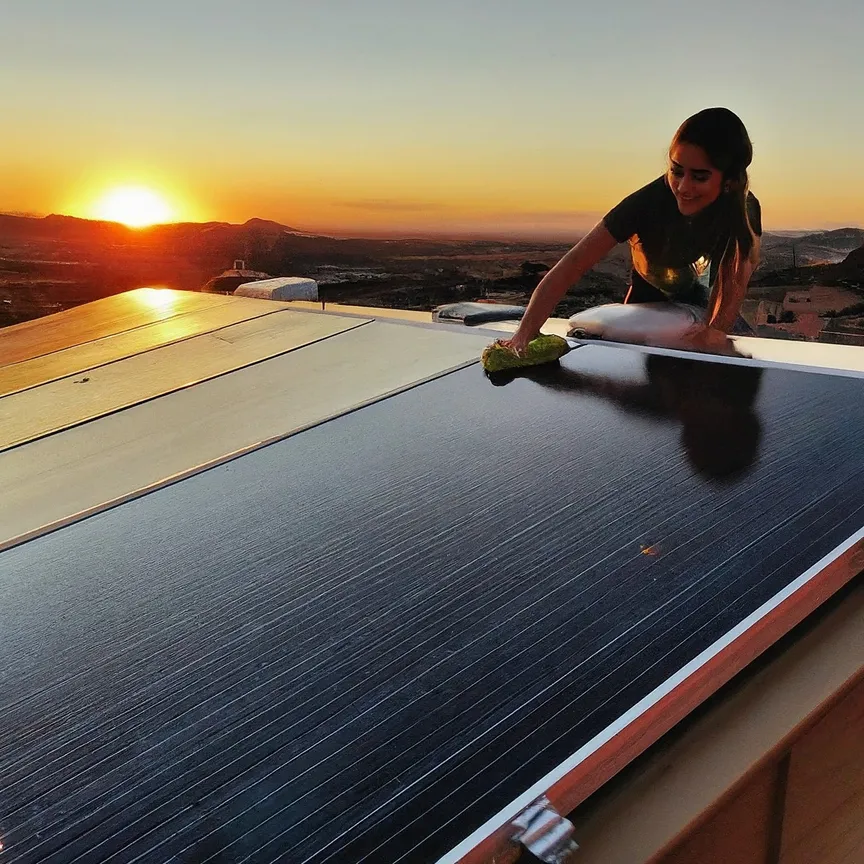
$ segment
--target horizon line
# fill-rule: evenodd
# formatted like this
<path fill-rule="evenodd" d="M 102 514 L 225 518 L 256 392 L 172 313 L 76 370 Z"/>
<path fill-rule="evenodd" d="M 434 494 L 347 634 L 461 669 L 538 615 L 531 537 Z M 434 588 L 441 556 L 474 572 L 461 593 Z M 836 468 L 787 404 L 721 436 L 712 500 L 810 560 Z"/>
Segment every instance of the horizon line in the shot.
<path fill-rule="evenodd" d="M 140 227 L 133 227 L 117 221 L 91 218 L 56 212 L 46 213 L 6 210 L 0 209 L 0 216 L 39 220 L 51 218 L 61 218 L 96 224 L 113 225 L 139 234 L 157 228 L 184 225 L 224 225 L 230 227 L 242 227 L 256 221 L 270 223 L 279 226 L 289 233 L 333 239 L 380 240 L 435 240 L 518 241 L 523 240 L 567 243 L 569 238 L 575 240 L 588 232 L 591 228 L 576 229 L 569 231 L 561 229 L 551 231 L 504 229 L 500 230 L 460 228 L 454 229 L 439 228 L 431 229 L 373 229 L 365 232 L 353 228 L 339 227 L 314 229 L 288 225 L 275 219 L 254 216 L 238 222 L 216 219 L 196 221 L 192 220 L 177 220 Z M 841 224 L 837 223 L 823 223 L 804 228 L 778 227 L 763 227 L 763 234 L 802 234 L 864 229 L 860 223 Z"/>

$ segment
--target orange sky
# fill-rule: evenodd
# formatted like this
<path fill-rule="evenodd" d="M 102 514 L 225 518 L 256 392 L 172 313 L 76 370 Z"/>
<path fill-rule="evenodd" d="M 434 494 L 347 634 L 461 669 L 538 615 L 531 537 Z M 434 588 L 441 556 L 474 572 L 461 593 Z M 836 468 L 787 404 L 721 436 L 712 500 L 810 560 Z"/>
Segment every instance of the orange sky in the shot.
<path fill-rule="evenodd" d="M 739 112 L 755 140 L 752 188 L 762 202 L 765 228 L 813 228 L 864 223 L 864 169 L 859 151 L 864 122 L 857 108 L 864 83 L 857 36 L 864 28 L 864 7 L 855 0 L 826 0 L 817 10 L 777 16 L 742 0 L 731 0 L 721 22 L 702 0 L 660 11 L 595 9 L 588 29 L 576 3 L 536 0 L 535 6 L 503 0 L 494 9 L 442 0 L 435 11 L 427 4 L 378 0 L 365 9 L 261 0 L 242 12 L 214 8 L 202 19 L 193 0 L 154 0 L 140 7 L 92 1 L 74 10 L 59 3 L 47 17 L 44 3 L 17 4 L 0 32 L 0 72 L 16 85 L 0 91 L 0 108 L 8 122 L 0 139 L 0 211 L 94 215 L 97 201 L 114 186 L 143 185 L 161 193 L 177 219 L 242 222 L 255 216 L 318 232 L 554 233 L 563 236 L 583 230 L 625 195 L 662 173 L 667 143 L 681 119 L 707 105 L 724 104 Z M 32 33 L 41 33 L 39 51 L 32 50 Z M 732 55 L 711 46 L 735 45 Z"/>

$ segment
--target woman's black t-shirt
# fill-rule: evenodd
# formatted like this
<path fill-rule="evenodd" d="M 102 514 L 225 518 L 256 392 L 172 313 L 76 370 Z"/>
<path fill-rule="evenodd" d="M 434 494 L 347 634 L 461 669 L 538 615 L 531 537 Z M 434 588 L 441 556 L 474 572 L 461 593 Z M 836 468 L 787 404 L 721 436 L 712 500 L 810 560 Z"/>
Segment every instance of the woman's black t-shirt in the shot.
<path fill-rule="evenodd" d="M 604 225 L 619 243 L 629 241 L 632 259 L 631 289 L 628 295 L 628 302 L 649 302 L 653 300 L 670 300 L 705 306 L 716 277 L 716 270 L 730 237 L 729 227 L 719 200 L 691 218 L 681 214 L 666 177 L 663 175 L 624 199 L 604 217 Z M 756 235 L 762 234 L 760 203 L 752 193 L 748 193 L 747 203 L 750 225 Z"/>

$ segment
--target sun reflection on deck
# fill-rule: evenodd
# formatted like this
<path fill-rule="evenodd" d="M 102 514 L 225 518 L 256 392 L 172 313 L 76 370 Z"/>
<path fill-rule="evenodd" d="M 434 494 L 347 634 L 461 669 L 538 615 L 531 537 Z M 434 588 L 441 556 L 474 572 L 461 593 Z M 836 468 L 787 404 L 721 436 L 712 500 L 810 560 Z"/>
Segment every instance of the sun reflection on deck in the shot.
<path fill-rule="evenodd" d="M 160 287 L 145 287 L 138 290 L 135 295 L 141 304 L 151 309 L 162 311 L 172 311 L 177 304 L 177 300 L 178 292 L 168 288 Z"/>

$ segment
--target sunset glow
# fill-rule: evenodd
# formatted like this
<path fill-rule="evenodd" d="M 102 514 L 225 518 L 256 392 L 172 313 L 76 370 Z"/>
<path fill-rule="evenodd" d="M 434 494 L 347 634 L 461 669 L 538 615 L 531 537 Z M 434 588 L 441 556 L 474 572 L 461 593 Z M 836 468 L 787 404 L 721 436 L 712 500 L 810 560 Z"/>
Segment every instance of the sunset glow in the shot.
<path fill-rule="evenodd" d="M 0 32 L 5 67 L 17 82 L 0 100 L 15 132 L 0 139 L 0 211 L 110 219 L 137 227 L 168 221 L 242 223 L 257 216 L 309 232 L 362 236 L 369 233 L 526 234 L 574 238 L 627 195 L 663 173 L 670 139 L 684 118 L 707 106 L 726 105 L 742 117 L 754 142 L 751 187 L 762 204 L 765 229 L 818 229 L 864 224 L 864 178 L 860 156 L 864 117 L 857 109 L 863 82 L 859 35 L 864 29 L 864 5 L 858 0 L 832 0 L 830 15 L 821 8 L 779 16 L 767 6 L 730 0 L 729 15 L 717 16 L 713 2 L 692 0 L 675 16 L 675 51 L 656 51 L 668 36 L 668 19 L 651 4 L 636 4 L 623 20 L 615 4 L 592 7 L 589 28 L 582 5 L 562 0 L 499 4 L 494 14 L 451 0 L 436 4 L 354 4 L 290 3 L 219 4 L 219 15 L 180 15 L 175 30 L 164 25 L 178 16 L 176 0 L 149 0 L 144 4 L 91 4 L 52 3 L 52 27 L 45 28 L 44 3 L 12 3 Z M 728 51 L 705 51 L 706 33 L 715 45 L 737 46 L 734 64 Z M 154 75 L 154 45 L 165 51 Z M 40 33 L 40 51 L 32 50 L 32 33 Z M 214 62 L 229 54 L 243 62 Z"/>
<path fill-rule="evenodd" d="M 98 219 L 121 223 L 133 228 L 141 228 L 157 224 L 162 224 L 173 221 L 175 217 L 171 207 L 159 193 L 143 187 L 122 187 L 111 190 L 98 200 L 94 207 L 94 216 Z"/>

